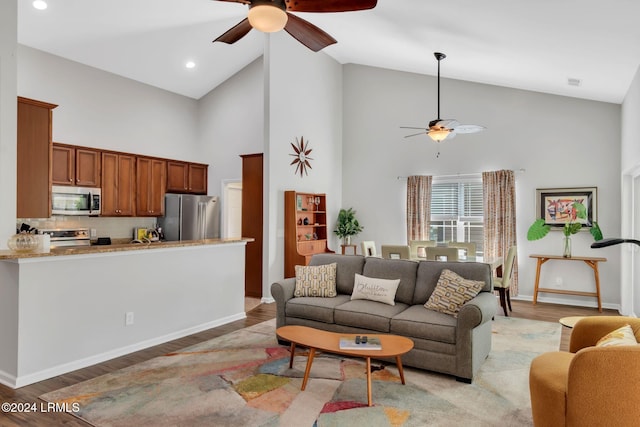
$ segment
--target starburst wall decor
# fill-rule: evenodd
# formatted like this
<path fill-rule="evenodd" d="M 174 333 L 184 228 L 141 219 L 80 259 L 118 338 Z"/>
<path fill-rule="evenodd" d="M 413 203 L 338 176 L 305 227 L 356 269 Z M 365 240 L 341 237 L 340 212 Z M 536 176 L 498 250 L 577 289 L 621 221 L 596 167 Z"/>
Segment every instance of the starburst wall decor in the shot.
<path fill-rule="evenodd" d="M 308 140 L 305 145 L 304 137 L 301 137 L 299 141 L 296 136 L 296 143 L 291 143 L 295 154 L 289 154 L 295 158 L 289 165 L 296 165 L 296 169 L 294 174 L 300 174 L 300 177 L 303 177 L 303 173 L 308 176 L 308 169 L 312 169 L 311 165 L 309 161 L 314 159 L 308 156 L 312 150 L 309 146 Z"/>

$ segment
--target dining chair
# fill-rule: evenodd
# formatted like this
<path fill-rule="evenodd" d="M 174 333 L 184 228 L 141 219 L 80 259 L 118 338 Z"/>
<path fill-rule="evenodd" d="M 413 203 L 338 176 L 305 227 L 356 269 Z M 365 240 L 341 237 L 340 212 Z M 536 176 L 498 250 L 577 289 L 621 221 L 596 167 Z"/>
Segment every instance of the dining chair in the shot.
<path fill-rule="evenodd" d="M 427 247 L 426 252 L 427 260 L 446 261 L 458 261 L 458 248 L 442 247 Z"/>
<path fill-rule="evenodd" d="M 417 259 L 419 258 L 426 259 L 426 247 L 435 247 L 437 243 L 435 240 L 410 240 L 409 243 L 410 251 L 410 255 L 411 259 Z"/>
<path fill-rule="evenodd" d="M 451 247 L 460 249 L 464 249 L 466 253 L 465 257 L 476 257 L 476 253 L 477 249 L 476 247 L 476 243 L 470 242 L 447 242 L 447 247 Z"/>
<path fill-rule="evenodd" d="M 408 245 L 381 245 L 382 257 L 386 259 L 410 259 L 410 250 Z"/>
<path fill-rule="evenodd" d="M 374 241 L 362 241 L 361 244 L 362 253 L 365 257 L 372 256 L 377 256 L 376 248 L 375 243 Z"/>
<path fill-rule="evenodd" d="M 494 289 L 498 291 L 500 296 L 500 303 L 505 315 L 508 316 L 507 306 L 508 304 L 509 311 L 512 311 L 510 299 L 510 286 L 513 273 L 513 269 L 517 253 L 517 246 L 511 246 L 508 250 L 503 267 L 503 272 L 502 277 L 493 278 L 493 283 Z"/>

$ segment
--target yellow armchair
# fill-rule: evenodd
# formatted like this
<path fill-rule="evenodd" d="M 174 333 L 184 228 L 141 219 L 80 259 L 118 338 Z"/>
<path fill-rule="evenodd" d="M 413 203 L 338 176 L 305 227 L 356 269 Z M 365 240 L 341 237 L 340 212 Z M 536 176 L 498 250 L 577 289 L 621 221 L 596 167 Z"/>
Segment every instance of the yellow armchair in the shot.
<path fill-rule="evenodd" d="M 536 357 L 531 363 L 529 381 L 533 421 L 536 427 L 554 426 L 580 427 L 597 426 L 639 426 L 640 419 L 640 346 L 594 347 L 598 340 L 610 332 L 627 324 L 631 325 L 636 338 L 640 343 L 640 318 L 614 316 L 591 316 L 580 320 L 573 328 L 570 341 L 570 352 L 549 352 Z"/>

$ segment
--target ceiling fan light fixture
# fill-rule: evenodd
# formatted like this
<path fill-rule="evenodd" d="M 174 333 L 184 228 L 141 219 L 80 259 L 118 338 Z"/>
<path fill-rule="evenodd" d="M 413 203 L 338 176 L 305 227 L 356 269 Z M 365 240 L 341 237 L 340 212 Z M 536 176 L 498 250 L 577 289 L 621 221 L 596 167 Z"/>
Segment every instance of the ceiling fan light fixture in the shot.
<path fill-rule="evenodd" d="M 248 14 L 248 20 L 252 27 L 260 31 L 270 33 L 279 31 L 283 29 L 287 23 L 288 17 L 284 9 L 274 5 L 268 4 L 257 4 L 250 7 Z"/>
<path fill-rule="evenodd" d="M 449 135 L 451 131 L 450 129 L 438 129 L 436 130 L 430 130 L 429 129 L 428 134 L 431 139 L 436 142 L 440 142 L 447 138 Z"/>

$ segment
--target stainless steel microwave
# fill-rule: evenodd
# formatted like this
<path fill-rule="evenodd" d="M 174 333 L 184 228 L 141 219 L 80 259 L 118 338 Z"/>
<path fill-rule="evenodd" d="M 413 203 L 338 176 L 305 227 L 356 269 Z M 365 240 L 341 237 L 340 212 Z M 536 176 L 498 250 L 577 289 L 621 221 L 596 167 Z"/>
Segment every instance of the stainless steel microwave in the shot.
<path fill-rule="evenodd" d="M 101 189 L 97 188 L 68 186 L 52 186 L 52 215 L 73 215 L 96 216 L 101 214 Z"/>

